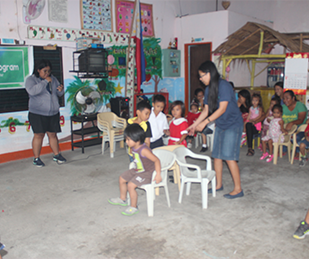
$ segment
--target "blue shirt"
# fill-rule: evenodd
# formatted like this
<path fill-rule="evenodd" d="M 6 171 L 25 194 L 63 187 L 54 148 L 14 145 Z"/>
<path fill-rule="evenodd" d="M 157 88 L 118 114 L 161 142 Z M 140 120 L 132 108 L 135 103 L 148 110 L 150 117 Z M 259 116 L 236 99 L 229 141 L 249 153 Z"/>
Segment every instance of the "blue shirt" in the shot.
<path fill-rule="evenodd" d="M 218 84 L 218 103 L 217 108 L 219 108 L 219 103 L 225 101 L 229 102 L 226 111 L 218 118 L 217 118 L 215 122 L 217 127 L 218 127 L 224 130 L 235 127 L 238 127 L 243 125 L 243 121 L 235 96 L 235 94 L 232 87 L 227 81 L 220 78 Z M 206 87 L 204 95 L 204 104 L 208 104 L 208 97 L 209 89 L 210 88 Z"/>

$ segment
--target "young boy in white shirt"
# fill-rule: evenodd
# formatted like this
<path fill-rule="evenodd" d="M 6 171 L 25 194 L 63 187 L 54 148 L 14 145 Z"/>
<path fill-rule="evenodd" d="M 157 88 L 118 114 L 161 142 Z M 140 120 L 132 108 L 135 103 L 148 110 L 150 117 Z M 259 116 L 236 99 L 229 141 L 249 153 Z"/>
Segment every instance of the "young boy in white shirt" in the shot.
<path fill-rule="evenodd" d="M 148 121 L 149 121 L 151 128 L 152 132 L 152 136 L 150 140 L 150 148 L 153 149 L 157 147 L 163 146 L 163 141 L 162 137 L 165 133 L 165 135 L 169 135 L 169 126 L 167 120 L 166 115 L 162 112 L 166 104 L 166 101 L 164 96 L 159 94 L 153 97 L 153 101 L 152 105 L 153 105 L 150 116 Z"/>

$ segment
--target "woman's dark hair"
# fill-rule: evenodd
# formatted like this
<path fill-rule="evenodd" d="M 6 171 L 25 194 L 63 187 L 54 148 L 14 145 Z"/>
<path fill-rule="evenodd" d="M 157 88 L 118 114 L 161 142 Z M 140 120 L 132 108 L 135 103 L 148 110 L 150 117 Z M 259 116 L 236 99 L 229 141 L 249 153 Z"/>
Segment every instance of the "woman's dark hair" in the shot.
<path fill-rule="evenodd" d="M 194 91 L 194 95 L 197 96 L 199 92 L 203 92 L 204 95 L 204 90 L 202 88 L 198 88 Z"/>
<path fill-rule="evenodd" d="M 185 106 L 183 102 L 179 100 L 174 101 L 171 105 L 170 110 L 171 112 L 175 106 L 179 105 L 181 106 L 181 110 L 182 110 L 181 116 L 184 117 L 185 113 Z"/>
<path fill-rule="evenodd" d="M 281 100 L 280 97 L 279 97 L 275 95 L 271 98 L 271 101 L 275 101 L 277 105 L 278 104 L 281 104 Z"/>
<path fill-rule="evenodd" d="M 260 94 L 258 93 L 253 93 L 252 96 L 252 100 L 254 98 L 258 98 L 259 99 L 258 106 L 258 107 L 263 108 L 262 102 L 262 98 Z"/>
<path fill-rule="evenodd" d="M 36 77 L 39 77 L 39 73 L 38 70 L 40 70 L 46 67 L 50 67 L 50 70 L 52 70 L 52 66 L 50 61 L 48 60 L 42 59 L 40 60 L 36 63 L 34 68 L 33 73 Z"/>
<path fill-rule="evenodd" d="M 128 137 L 135 142 L 140 142 L 140 144 L 143 144 L 145 140 L 146 136 L 146 134 L 145 132 L 139 124 L 133 123 L 134 124 L 129 124 L 126 128 L 124 132 L 124 138 Z"/>
<path fill-rule="evenodd" d="M 286 94 L 286 93 L 290 95 L 293 100 L 294 97 L 295 101 L 298 101 L 296 97 L 294 92 L 292 90 L 288 90 L 283 93 Z"/>
<path fill-rule="evenodd" d="M 238 92 L 238 97 L 241 96 L 245 98 L 245 104 L 246 108 L 250 108 L 251 106 L 251 95 L 249 91 L 245 89 L 242 90 Z"/>
<path fill-rule="evenodd" d="M 275 109 L 278 109 L 281 114 L 283 113 L 283 109 L 281 105 L 279 104 L 275 104 L 272 109 L 272 111 L 273 113 Z"/>
<path fill-rule="evenodd" d="M 274 87 L 276 86 L 280 86 L 283 90 L 283 82 L 281 81 L 279 81 L 275 83 Z"/>
<path fill-rule="evenodd" d="M 210 115 L 217 110 L 218 106 L 218 92 L 219 80 L 220 76 L 215 65 L 212 61 L 207 61 L 203 63 L 202 63 L 199 68 L 198 70 L 206 74 L 209 73 L 210 73 L 210 81 L 208 87 L 209 87 L 208 98 L 209 115 Z"/>

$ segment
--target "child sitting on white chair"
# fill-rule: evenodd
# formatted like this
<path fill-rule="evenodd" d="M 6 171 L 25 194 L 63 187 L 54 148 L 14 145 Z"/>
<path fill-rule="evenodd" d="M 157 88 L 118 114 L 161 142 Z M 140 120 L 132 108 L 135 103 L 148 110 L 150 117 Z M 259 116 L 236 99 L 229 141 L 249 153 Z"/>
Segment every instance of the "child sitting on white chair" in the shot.
<path fill-rule="evenodd" d="M 130 216 L 135 214 L 139 212 L 137 205 L 137 195 L 136 188 L 141 186 L 147 184 L 151 183 L 152 177 L 154 170 L 156 171 L 156 175 L 154 179 L 156 183 L 160 183 L 162 179 L 161 176 L 161 166 L 160 161 L 157 156 L 154 155 L 149 147 L 144 143 L 146 135 L 144 131 L 140 125 L 133 123 L 135 124 L 128 125 L 124 132 L 125 140 L 126 138 L 126 144 L 131 148 L 134 159 L 135 168 L 127 170 L 119 177 L 120 198 L 112 198 L 108 200 L 110 204 L 123 206 L 127 206 L 129 205 L 126 200 L 127 196 L 127 192 L 129 192 L 130 198 L 130 206 L 126 210 L 122 212 L 123 215 Z"/>

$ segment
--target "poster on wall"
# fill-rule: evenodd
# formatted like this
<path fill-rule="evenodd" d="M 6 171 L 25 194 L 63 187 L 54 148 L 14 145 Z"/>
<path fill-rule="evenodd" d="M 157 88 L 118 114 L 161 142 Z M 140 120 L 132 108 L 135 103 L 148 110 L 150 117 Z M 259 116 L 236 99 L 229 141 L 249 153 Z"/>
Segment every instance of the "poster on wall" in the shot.
<path fill-rule="evenodd" d="M 134 2 L 130 1 L 118 0 L 116 0 L 115 6 L 116 22 L 116 32 L 123 33 L 130 33 L 130 30 L 133 16 L 134 8 Z M 142 4 L 141 2 L 141 21 L 143 32 L 143 36 L 146 37 L 154 37 L 153 15 L 152 6 L 151 4 Z"/>
<path fill-rule="evenodd" d="M 111 31 L 113 30 L 112 23 L 113 19 L 112 14 L 112 5 L 111 0 L 80 0 L 81 22 L 81 27 L 84 29 L 91 29 L 96 30 Z"/>
<path fill-rule="evenodd" d="M 7 90 L 10 89 L 24 88 L 25 78 L 29 75 L 29 71 L 33 70 L 33 60 L 29 57 L 33 57 L 32 48 L 26 47 L 13 47 L 0 47 L 0 90 L 3 89 Z"/>
<path fill-rule="evenodd" d="M 308 61 L 309 53 L 293 53 L 293 55 L 287 54 L 287 56 L 285 60 L 285 69 L 284 86 L 285 90 L 290 90 L 294 91 L 295 94 L 302 95 L 306 95 L 307 86 L 308 70 Z"/>

